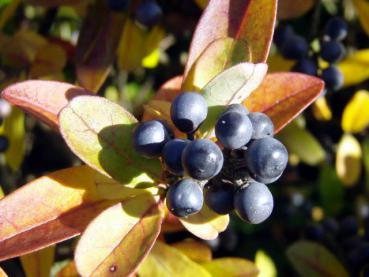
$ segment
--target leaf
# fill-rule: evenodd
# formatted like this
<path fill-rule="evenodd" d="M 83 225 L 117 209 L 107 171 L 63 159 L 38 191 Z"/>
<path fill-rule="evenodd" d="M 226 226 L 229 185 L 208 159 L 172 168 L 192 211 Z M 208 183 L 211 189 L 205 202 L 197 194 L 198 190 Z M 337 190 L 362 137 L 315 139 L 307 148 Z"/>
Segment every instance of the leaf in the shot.
<path fill-rule="evenodd" d="M 194 277 L 192 276 L 201 277 L 210 277 L 211 275 L 202 267 L 196 263 L 192 261 L 184 254 L 180 251 L 161 242 L 157 241 L 154 246 L 151 252 L 139 268 L 138 273 L 140 277 Z"/>
<path fill-rule="evenodd" d="M 88 0 L 23 0 L 26 2 L 33 5 L 40 6 L 54 7 L 64 5 L 75 5 Z"/>
<path fill-rule="evenodd" d="M 219 258 L 201 265 L 210 273 L 212 277 L 222 277 L 226 276 L 229 277 L 248 276 L 252 277 L 253 276 L 258 276 L 259 271 L 255 265 L 250 261 L 245 259 L 237 258 Z"/>
<path fill-rule="evenodd" d="M 270 73 L 283 72 L 287 71 L 291 71 L 291 70 L 293 66 L 296 62 L 292 60 L 286 59 L 278 53 L 273 53 L 275 54 L 269 55 L 267 62 L 268 66 L 268 72 Z"/>
<path fill-rule="evenodd" d="M 20 0 L 10 0 L 8 4 L 6 6 L 1 12 L 0 19 L 0 29 L 3 29 L 8 20 L 12 18 L 17 9 L 21 2 Z M 1 273 L 0 275 L 1 277 Z"/>
<path fill-rule="evenodd" d="M 58 115 L 61 110 L 70 100 L 76 96 L 81 95 L 91 94 L 91 92 L 79 87 L 65 83 L 50 81 L 45 81 L 31 80 L 14 84 L 6 88 L 2 92 L 2 97 L 11 103 L 19 107 L 25 111 L 31 114 L 57 131 L 59 124 Z"/>
<path fill-rule="evenodd" d="M 127 199 L 107 209 L 91 222 L 81 237 L 75 252 L 75 261 L 77 269 L 80 275 L 85 276 L 111 276 L 112 273 L 117 276 L 128 276 L 133 273 L 151 249 L 159 234 L 162 221 L 164 216 L 162 204 L 158 202 L 149 194 L 142 194 L 141 196 Z"/>
<path fill-rule="evenodd" d="M 123 184 L 129 184 L 138 176 L 145 173 L 156 180 L 161 180 L 161 166 L 159 160 L 155 159 L 148 159 L 144 158 L 134 150 L 132 140 L 132 133 L 137 121 L 131 114 L 118 105 L 104 98 L 95 96 L 82 96 L 72 99 L 70 102 L 61 112 L 59 117 L 60 125 L 60 130 L 65 140 L 72 151 L 86 163 L 104 175 L 110 176 Z"/>
<path fill-rule="evenodd" d="M 80 85 L 94 92 L 97 92 L 105 81 L 110 71 L 112 63 L 114 62 L 116 50 L 117 50 L 124 24 L 125 16 L 121 13 L 112 12 L 103 1 L 96 1 L 90 8 L 88 13 L 83 22 L 77 44 L 76 53 L 76 66 L 77 78 Z"/>
<path fill-rule="evenodd" d="M 224 231 L 227 227 L 229 223 L 229 215 L 221 215 L 217 214 L 209 209 L 205 204 L 201 211 L 196 214 L 190 216 L 186 218 L 180 218 L 179 220 L 188 231 L 198 237 L 204 240 L 212 240 L 218 237 L 219 233 Z"/>
<path fill-rule="evenodd" d="M 0 187 L 0 199 L 2 199 L 5 195 L 1 186 Z"/>
<path fill-rule="evenodd" d="M 0 277 L 8 277 L 8 276 L 5 272 L 5 270 L 4 272 L 2 268 L 0 268 Z"/>
<path fill-rule="evenodd" d="M 20 259 L 24 270 L 27 277 L 50 277 L 50 271 L 54 261 L 55 246 L 50 246 L 50 247 L 31 253 L 21 257 Z"/>
<path fill-rule="evenodd" d="M 265 62 L 267 58 L 272 39 L 276 16 L 277 0 L 250 0 L 246 1 L 242 0 L 211 0 L 205 10 L 200 20 L 194 33 L 186 66 L 185 75 L 186 76 L 195 62 L 201 54 L 212 42 L 220 38 L 230 37 L 232 38 L 246 41 L 249 45 L 252 55 L 252 62 L 256 63 Z"/>
<path fill-rule="evenodd" d="M 348 56 L 342 61 L 338 65 L 338 66 L 344 77 L 344 87 L 346 87 L 354 85 L 359 84 L 368 79 L 369 79 L 369 49 L 363 49 L 353 53 L 353 54 Z"/>
<path fill-rule="evenodd" d="M 4 260 L 35 251 L 76 236 L 80 234 L 91 220 L 104 209 L 116 202 L 104 200 L 97 195 L 96 190 L 96 180 L 98 173 L 86 166 L 78 167 L 61 170 L 42 177 L 31 182 L 7 196 L 0 201 L 0 250 L 0 260 Z"/>
<path fill-rule="evenodd" d="M 192 260 L 197 263 L 208 262 L 212 260 L 212 253 L 210 248 L 207 244 L 203 243 L 193 240 L 187 240 L 179 242 L 170 245 L 180 251 Z"/>
<path fill-rule="evenodd" d="M 259 271 L 258 277 L 276 277 L 277 275 L 277 270 L 275 265 L 271 257 L 266 253 L 262 250 L 258 250 L 256 253 L 255 258 L 255 264 Z"/>
<path fill-rule="evenodd" d="M 72 261 L 68 263 L 57 273 L 56 277 L 77 277 L 79 276 L 74 262 Z"/>
<path fill-rule="evenodd" d="M 303 241 L 299 241 L 290 246 L 287 251 L 287 256 L 292 265 L 297 272 L 303 277 L 309 277 L 314 276 L 319 277 L 334 276 L 347 277 L 349 276 L 347 272 L 343 266 L 331 252 L 321 245 L 317 243 L 313 242 Z"/>
<path fill-rule="evenodd" d="M 221 112 L 224 110 L 223 106 L 235 103 L 240 103 L 246 99 L 250 94 L 254 90 L 260 85 L 267 71 L 267 65 L 265 64 L 240 63 L 224 71 L 218 75 L 205 86 L 201 92 L 207 102 L 209 109 L 208 115 L 206 121 L 201 125 L 200 130 L 205 136 L 211 136 L 216 120 Z"/>
<path fill-rule="evenodd" d="M 363 161 L 365 172 L 365 191 L 368 192 L 369 190 L 369 138 L 368 140 L 367 138 L 363 140 L 362 145 L 363 157 Z"/>
<path fill-rule="evenodd" d="M 361 146 L 355 137 L 350 134 L 344 134 L 340 141 L 338 145 L 336 157 L 336 171 L 339 178 L 343 184 L 349 187 L 355 185 L 358 181 L 361 175 L 362 163 L 361 165 L 362 153 Z"/>
<path fill-rule="evenodd" d="M 297 18 L 303 15 L 313 8 L 316 3 L 316 0 L 279 0 L 278 5 L 278 14 L 277 12 L 278 19 L 286 19 Z"/>
<path fill-rule="evenodd" d="M 292 122 L 284 128 L 276 137 L 285 145 L 289 152 L 297 155 L 300 160 L 312 166 L 316 165 L 322 162 L 325 158 L 325 151 L 315 137 L 307 130 L 294 122 Z"/>
<path fill-rule="evenodd" d="M 365 32 L 369 35 L 369 3 L 365 0 L 354 0 L 352 1 L 354 5 L 354 6 L 361 24 Z"/>
<path fill-rule="evenodd" d="M 332 119 L 332 113 L 330 108 L 324 96 L 320 96 L 313 104 L 312 109 L 314 117 L 318 120 L 324 121 L 328 121 Z"/>
<path fill-rule="evenodd" d="M 341 126 L 342 124 L 342 128 L 345 132 L 354 133 L 359 133 L 363 131 L 369 124 L 369 92 L 365 90 L 358 90 L 355 94 L 351 100 L 347 104 L 343 112 L 342 121 Z"/>
<path fill-rule="evenodd" d="M 266 113 L 272 120 L 275 126 L 275 131 L 277 132 L 296 117 L 316 99 L 322 92 L 324 87 L 324 83 L 321 79 L 298 73 L 274 73 L 272 74 L 268 74 L 262 83 L 246 100 L 243 104 L 251 111 L 256 111 Z"/>
<path fill-rule="evenodd" d="M 180 93 L 181 89 L 181 85 L 183 81 L 183 77 L 181 76 L 177 76 L 172 78 L 163 84 L 154 96 L 153 99 L 156 100 L 163 100 L 167 101 L 172 102 L 176 96 Z"/>

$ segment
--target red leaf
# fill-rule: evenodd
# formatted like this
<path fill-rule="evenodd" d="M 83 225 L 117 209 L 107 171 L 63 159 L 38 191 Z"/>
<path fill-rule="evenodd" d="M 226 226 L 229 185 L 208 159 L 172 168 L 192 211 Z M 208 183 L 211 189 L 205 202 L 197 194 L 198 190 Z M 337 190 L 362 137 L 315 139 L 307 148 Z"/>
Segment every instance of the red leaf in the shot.
<path fill-rule="evenodd" d="M 64 108 L 71 99 L 80 95 L 88 95 L 93 94 L 87 90 L 80 87 L 65 83 L 52 81 L 47 81 L 31 80 L 13 84 L 2 91 L 2 97 L 11 103 L 19 107 L 25 111 L 33 115 L 54 129 L 58 131 L 58 115 L 62 108 Z"/>
<path fill-rule="evenodd" d="M 268 74 L 261 85 L 248 97 L 244 104 L 247 107 L 252 111 L 264 112 L 271 117 L 275 125 L 275 131 L 278 132 L 286 125 L 296 117 L 316 99 L 321 93 L 324 87 L 324 83 L 321 79 L 298 73 L 275 73 L 271 74 Z"/>

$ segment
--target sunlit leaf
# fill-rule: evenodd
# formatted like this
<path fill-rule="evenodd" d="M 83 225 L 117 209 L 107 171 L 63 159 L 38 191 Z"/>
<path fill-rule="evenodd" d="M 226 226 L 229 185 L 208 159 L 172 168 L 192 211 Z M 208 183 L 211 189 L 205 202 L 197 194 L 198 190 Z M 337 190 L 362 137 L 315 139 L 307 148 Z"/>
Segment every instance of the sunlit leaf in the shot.
<path fill-rule="evenodd" d="M 163 210 L 162 205 L 158 202 L 149 194 L 144 194 L 138 197 L 127 199 L 107 209 L 91 222 L 81 237 L 75 252 L 75 261 L 78 272 L 83 276 L 108 276 L 113 273 L 117 276 L 127 276 L 133 273 L 151 249 L 160 231 L 160 228 L 163 217 Z"/>
<path fill-rule="evenodd" d="M 132 180 L 143 173 L 147 173 L 151 177 L 157 180 L 161 180 L 161 166 L 159 160 L 155 159 L 148 159 L 144 158 L 138 153 L 133 148 L 132 136 L 133 130 L 136 125 L 137 121 L 132 115 L 120 106 L 104 98 L 95 96 L 82 96 L 72 99 L 70 102 L 61 112 L 59 117 L 60 125 L 60 130 L 64 138 L 71 150 L 85 162 L 100 172 L 115 179 L 124 184 L 130 184 Z"/>
<path fill-rule="evenodd" d="M 342 119 L 342 128 L 345 132 L 354 133 L 358 133 L 364 130 L 369 124 L 369 92 L 365 90 L 361 90 L 356 92 L 352 99 L 348 103 L 345 108 L 343 112 Z"/>
<path fill-rule="evenodd" d="M 212 260 L 212 253 L 210 248 L 207 244 L 193 240 L 187 240 L 179 242 L 172 244 L 171 245 L 171 246 L 179 250 L 188 257 L 192 260 L 199 263 L 206 262 L 208 262 Z"/>
<path fill-rule="evenodd" d="M 183 225 L 189 232 L 202 239 L 207 240 L 212 240 L 218 237 L 219 233 L 224 231 L 227 227 L 229 223 L 229 215 L 221 215 L 217 214 L 209 209 L 205 204 L 202 209 L 199 213 L 192 215 L 186 218 L 180 218 L 180 220 Z"/>
<path fill-rule="evenodd" d="M 153 248 L 151 252 L 145 260 L 140 267 L 138 271 L 139 276 L 144 277 L 194 277 L 192 276 L 201 277 L 209 277 L 211 276 L 203 267 L 192 261 L 184 254 L 180 251 L 173 247 L 167 245 L 161 242 L 157 241 Z"/>
<path fill-rule="evenodd" d="M 154 95 L 153 99 L 158 100 L 165 100 L 171 102 L 173 101 L 176 96 L 180 93 L 181 89 L 181 85 L 183 81 L 183 77 L 181 76 L 177 76 L 170 79 L 162 85 L 155 95 Z"/>
<path fill-rule="evenodd" d="M 33 5 L 45 6 L 52 7 L 63 5 L 75 5 L 88 0 L 23 0 L 26 2 Z"/>
<path fill-rule="evenodd" d="M 362 163 L 361 165 L 362 153 L 361 146 L 355 137 L 349 134 L 344 134 L 340 141 L 338 145 L 337 151 L 336 164 L 336 171 L 339 178 L 345 186 L 352 186 L 356 184 L 359 179 L 361 175 Z"/>
<path fill-rule="evenodd" d="M 259 271 L 255 265 L 255 264 L 248 260 L 239 258 L 218 258 L 206 263 L 202 263 L 202 266 L 210 273 L 212 277 L 221 277 L 228 276 L 226 277 L 248 276 L 252 277 L 254 276 L 258 276 Z"/>
<path fill-rule="evenodd" d="M 58 171 L 42 177 L 33 181 L 5 197 L 0 202 L 0 250 L 0 260 L 3 260 L 26 254 L 78 235 L 82 232 L 90 221 L 105 208 L 116 202 L 112 201 L 107 201 L 98 196 L 96 192 L 96 178 L 102 180 L 100 175 L 97 172 L 86 166 L 82 166 Z"/>
<path fill-rule="evenodd" d="M 305 277 L 309 277 L 314 276 L 319 277 L 334 276 L 347 277 L 349 276 L 347 272 L 341 263 L 337 259 L 334 255 L 323 246 L 317 243 L 313 242 L 303 241 L 299 241 L 290 246 L 287 251 L 287 256 L 293 267 L 298 272 L 300 276 Z"/>
<path fill-rule="evenodd" d="M 276 277 L 277 275 L 277 270 L 273 260 L 272 259 L 268 254 L 261 250 L 256 251 L 255 260 L 255 264 L 259 271 L 258 277 Z"/>
<path fill-rule="evenodd" d="M 72 261 L 71 261 L 65 265 L 57 274 L 56 277 L 77 277 L 79 276 L 74 262 Z"/>
<path fill-rule="evenodd" d="M 54 261 L 55 247 L 54 245 L 47 248 L 28 254 L 20 258 L 23 269 L 25 271 L 26 277 L 50 277 L 50 271 Z"/>
<path fill-rule="evenodd" d="M 369 49 L 364 49 L 355 52 L 347 57 L 341 62 L 338 65 L 338 66 L 342 73 L 344 77 L 344 86 L 349 86 L 359 84 L 365 80 L 369 79 Z"/>
<path fill-rule="evenodd" d="M 5 270 L 4 272 L 2 268 L 0 268 L 0 277 L 8 277 L 8 276 L 5 272 Z"/>
<path fill-rule="evenodd" d="M 58 115 L 62 108 L 66 106 L 69 101 L 74 97 L 80 95 L 92 94 L 92 93 L 82 88 L 70 84 L 52 81 L 43 81 L 31 80 L 13 84 L 2 91 L 2 97 L 11 103 L 19 107 L 25 111 L 33 115 L 51 127 L 57 130 L 59 125 Z"/>
<path fill-rule="evenodd" d="M 248 97 L 244 103 L 251 111 L 263 112 L 270 116 L 274 123 L 276 132 L 280 130 L 297 116 L 315 100 L 321 93 L 324 87 L 324 83 L 321 79 L 306 75 L 297 73 L 275 73 L 267 75 L 261 85 Z"/>
<path fill-rule="evenodd" d="M 315 0 L 279 0 L 278 5 L 278 11 L 277 15 L 279 19 L 288 19 L 295 18 L 299 17 L 303 15 L 313 8 L 313 7 L 317 1 Z"/>
<path fill-rule="evenodd" d="M 354 0 L 352 1 L 354 5 L 358 16 L 362 26 L 366 33 L 369 35 L 369 5 L 368 1 L 364 0 Z"/>
<path fill-rule="evenodd" d="M 332 113 L 330 108 L 327 102 L 325 97 L 320 97 L 313 103 L 312 108 L 313 114 L 316 119 L 319 120 L 324 121 L 328 121 L 332 119 Z"/>

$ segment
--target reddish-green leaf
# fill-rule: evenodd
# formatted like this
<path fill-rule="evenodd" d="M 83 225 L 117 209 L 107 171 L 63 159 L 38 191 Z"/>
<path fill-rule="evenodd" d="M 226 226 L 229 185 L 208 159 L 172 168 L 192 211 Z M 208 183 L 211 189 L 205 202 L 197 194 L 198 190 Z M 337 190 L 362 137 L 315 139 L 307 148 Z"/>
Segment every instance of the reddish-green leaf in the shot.
<path fill-rule="evenodd" d="M 278 14 L 277 14 L 279 19 L 288 19 L 300 17 L 313 8 L 317 1 L 315 0 L 279 0 L 278 5 Z"/>
<path fill-rule="evenodd" d="M 13 104 L 19 107 L 25 111 L 33 115 L 56 130 L 58 130 L 59 123 L 58 120 L 58 115 L 62 108 L 66 106 L 69 101 L 76 96 L 81 95 L 88 95 L 92 93 L 80 87 L 65 83 L 52 81 L 45 81 L 31 80 L 13 84 L 2 91 L 2 97 Z"/>
<path fill-rule="evenodd" d="M 272 74 L 268 74 L 261 85 L 247 98 L 244 104 L 247 107 L 252 111 L 264 112 L 271 117 L 275 125 L 275 131 L 277 132 L 303 111 L 306 108 L 320 95 L 324 87 L 324 83 L 321 79 L 298 73 L 274 73 Z"/>
<path fill-rule="evenodd" d="M 124 23 L 124 15 L 121 13 L 112 12 L 104 3 L 105 2 L 100 0 L 95 2 L 90 9 L 89 12 L 82 25 L 76 50 L 76 65 L 78 82 L 82 86 L 92 91 L 97 92 L 106 79 L 112 65 L 121 35 Z"/>
<path fill-rule="evenodd" d="M 42 177 L 31 182 L 7 196 L 0 201 L 0 260 L 4 260 L 31 252 L 70 238 L 79 235 L 93 218 L 103 210 L 115 202 L 102 199 L 96 192 L 96 187 L 97 179 L 101 181 L 103 177 L 95 171 L 88 167 L 83 166 L 58 171 Z"/>
<path fill-rule="evenodd" d="M 265 62 L 268 55 L 272 39 L 277 7 L 277 0 L 211 0 L 205 10 L 195 31 L 191 46 L 188 60 L 186 66 L 185 75 L 187 75 L 192 66 L 204 50 L 214 41 L 220 38 L 230 37 L 237 39 L 245 40 L 248 44 L 251 50 L 252 56 L 252 62 Z"/>
<path fill-rule="evenodd" d="M 76 266 L 79 273 L 83 276 L 113 276 L 127 276 L 134 272 L 153 246 L 160 231 L 160 227 L 163 219 L 163 209 L 161 203 L 156 201 L 150 194 L 143 194 L 138 197 L 128 199 L 109 208 L 92 221 L 83 234 L 76 248 L 75 257 Z"/>
<path fill-rule="evenodd" d="M 145 173 L 157 181 L 161 179 L 161 166 L 159 160 L 155 159 L 147 159 L 143 157 L 134 150 L 132 140 L 132 132 L 138 121 L 133 116 L 119 105 L 104 98 L 96 96 L 81 96 L 73 99 L 61 112 L 59 117 L 60 125 L 60 130 L 65 140 L 74 153 L 78 156 L 85 162 L 100 172 L 117 180 L 123 184 L 130 184 L 135 183 L 139 185 L 135 180 L 141 175 Z M 144 183 L 148 183 L 147 178 Z"/>

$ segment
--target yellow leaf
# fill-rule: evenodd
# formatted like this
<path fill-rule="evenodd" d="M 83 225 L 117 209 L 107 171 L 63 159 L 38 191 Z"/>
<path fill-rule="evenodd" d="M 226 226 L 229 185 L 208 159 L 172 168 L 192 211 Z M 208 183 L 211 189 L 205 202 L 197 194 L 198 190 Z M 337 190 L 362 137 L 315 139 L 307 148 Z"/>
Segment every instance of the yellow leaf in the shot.
<path fill-rule="evenodd" d="M 256 267 L 259 269 L 259 273 L 258 277 L 273 277 L 277 276 L 277 270 L 275 265 L 273 261 L 264 251 L 260 250 L 259 249 L 256 253 L 255 260 Z"/>
<path fill-rule="evenodd" d="M 50 277 L 50 271 L 54 261 L 55 245 L 54 245 L 47 248 L 31 253 L 21 257 L 21 263 L 27 277 Z"/>
<path fill-rule="evenodd" d="M 364 130 L 368 126 L 369 122 L 369 91 L 361 90 L 357 92 L 346 106 L 343 113 L 342 120 L 342 128 L 345 132 L 354 133 L 358 133 Z"/>
<path fill-rule="evenodd" d="M 2 268 L 0 268 L 0 277 L 8 277 L 8 275 L 4 272 Z"/>
<path fill-rule="evenodd" d="M 142 62 L 142 66 L 146 68 L 154 68 L 158 65 L 160 57 L 160 50 L 161 49 L 157 48 L 155 49 L 145 57 L 143 58 Z"/>
<path fill-rule="evenodd" d="M 195 0 L 196 4 L 201 8 L 204 9 L 207 5 L 209 1 L 210 0 Z"/>
<path fill-rule="evenodd" d="M 369 2 L 365 0 L 353 0 L 353 3 L 355 7 L 356 11 L 362 26 L 366 33 L 369 35 Z"/>
<path fill-rule="evenodd" d="M 268 73 L 285 71 L 290 71 L 295 62 L 291 60 L 288 60 L 284 58 L 279 54 L 275 53 L 277 54 L 271 55 L 270 55 L 267 62 L 268 66 Z"/>
<path fill-rule="evenodd" d="M 330 108 L 327 102 L 325 97 L 320 97 L 314 102 L 312 107 L 313 109 L 313 113 L 314 117 L 318 120 L 324 121 L 328 121 L 332 119 L 332 113 Z"/>
<path fill-rule="evenodd" d="M 204 263 L 202 264 L 205 269 L 210 273 L 212 277 L 233 277 L 246 276 L 250 277 L 254 276 L 258 276 L 259 271 L 253 262 L 245 259 L 237 258 L 220 258 L 214 260 L 210 262 Z"/>
<path fill-rule="evenodd" d="M 179 242 L 178 242 L 171 245 L 173 247 L 179 250 L 188 257 L 192 260 L 199 263 L 204 262 L 208 262 L 212 260 L 212 253 L 210 247 L 204 243 L 199 242 L 194 240 L 187 240 Z"/>
<path fill-rule="evenodd" d="M 354 85 L 359 84 L 369 78 L 369 49 L 364 49 L 358 51 L 344 59 L 343 61 L 338 64 L 338 66 L 342 73 L 344 77 L 344 85 L 345 87 Z"/>
<path fill-rule="evenodd" d="M 161 242 L 157 241 L 153 248 L 151 252 L 140 267 L 138 273 L 140 277 L 207 277 L 211 276 L 205 269 L 198 264 L 192 261 L 185 255 L 180 251 Z"/>
<path fill-rule="evenodd" d="M 17 9 L 21 1 L 19 0 L 12 0 L 3 10 L 1 13 L 0 18 L 0 29 L 3 29 L 4 26 L 12 16 L 13 16 Z"/>
<path fill-rule="evenodd" d="M 72 261 L 71 261 L 65 265 L 57 274 L 56 277 L 77 277 L 79 276 L 74 262 Z"/>
<path fill-rule="evenodd" d="M 337 176 L 339 177 L 343 184 L 349 187 L 354 186 L 360 177 L 362 166 L 361 162 L 362 154 L 362 150 L 360 145 L 356 138 L 350 134 L 344 134 L 339 143 L 337 151 L 336 164 L 336 168 Z"/>
<path fill-rule="evenodd" d="M 5 196 L 3 190 L 1 186 L 0 187 L 0 199 L 1 199 Z"/>

